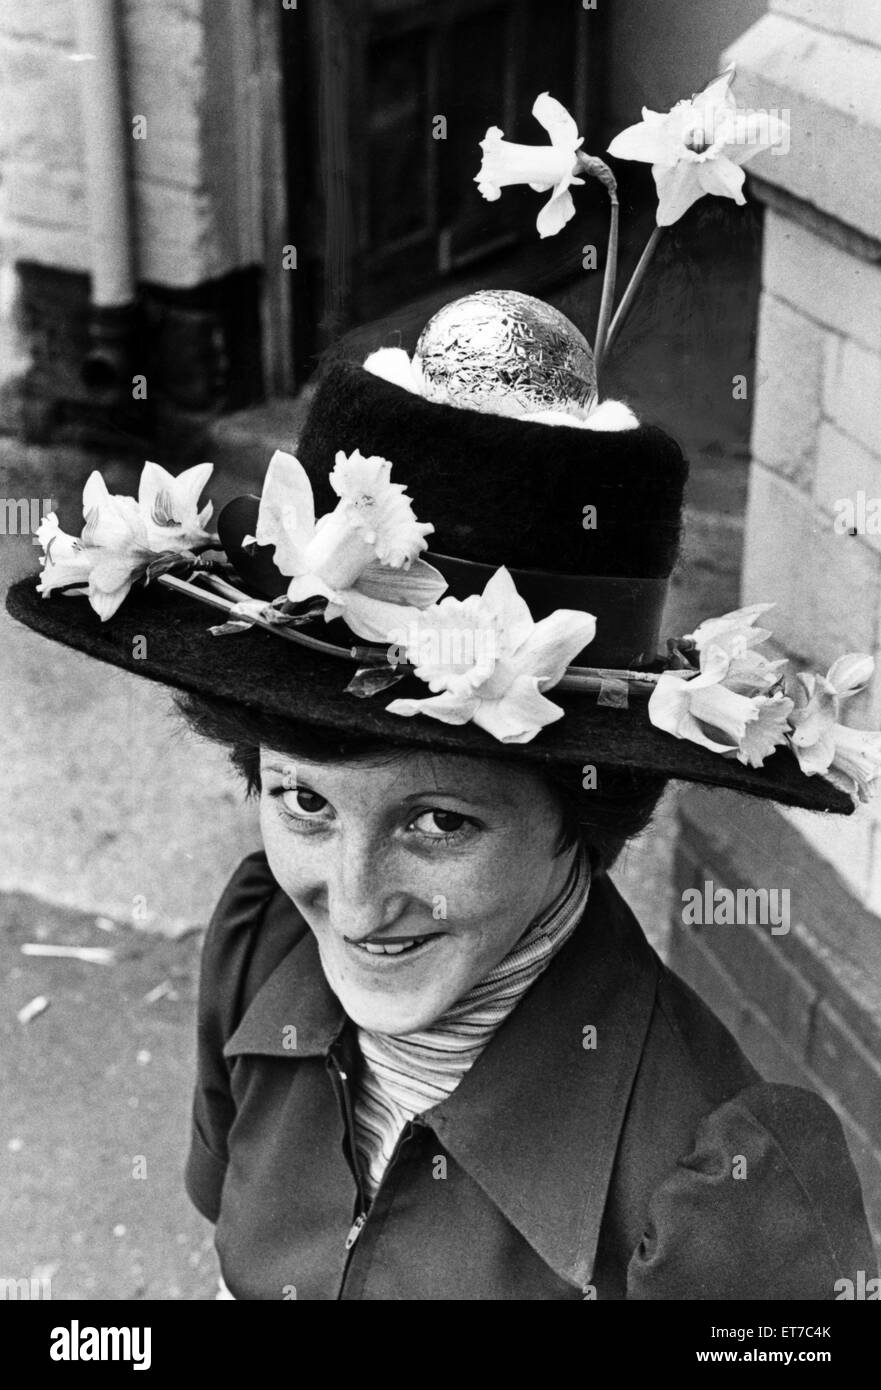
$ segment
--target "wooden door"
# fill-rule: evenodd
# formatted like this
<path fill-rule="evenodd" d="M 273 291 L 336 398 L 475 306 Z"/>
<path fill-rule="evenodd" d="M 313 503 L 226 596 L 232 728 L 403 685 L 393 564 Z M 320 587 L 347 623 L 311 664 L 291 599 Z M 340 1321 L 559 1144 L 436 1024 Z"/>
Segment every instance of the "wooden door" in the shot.
<path fill-rule="evenodd" d="M 535 223 L 540 197 L 525 188 L 507 190 L 498 204 L 486 204 L 473 181 L 480 164 L 479 142 L 489 125 L 500 125 L 508 138 L 523 143 L 546 143 L 546 134 L 529 113 L 536 95 L 547 89 L 571 110 L 589 138 L 595 115 L 590 76 L 600 18 L 580 5 L 534 0 L 301 0 L 282 24 L 291 234 L 298 255 L 293 291 L 296 359 L 301 372 L 345 330 L 393 316 L 396 323 L 423 322 L 428 308 L 466 290 L 472 281 L 532 289 L 567 256 L 574 273 L 584 230 L 569 229 L 539 254 Z"/>

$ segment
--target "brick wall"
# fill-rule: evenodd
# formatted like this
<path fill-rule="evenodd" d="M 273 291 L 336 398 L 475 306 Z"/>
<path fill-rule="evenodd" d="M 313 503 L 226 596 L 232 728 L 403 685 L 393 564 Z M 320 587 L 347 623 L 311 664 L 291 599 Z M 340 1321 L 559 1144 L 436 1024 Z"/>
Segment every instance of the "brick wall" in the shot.
<path fill-rule="evenodd" d="M 131 141 L 133 221 L 136 229 L 138 279 L 173 288 L 191 287 L 221 276 L 249 260 L 248 230 L 237 216 L 236 185 L 242 114 L 237 108 L 233 79 L 236 40 L 230 0 L 124 0 L 122 7 L 127 112 L 146 117 L 146 138 Z M 4 260 L 22 259 L 76 271 L 88 271 L 90 260 L 79 86 L 87 77 L 88 59 L 77 54 L 73 0 L 4 0 L 0 9 L 0 248 Z M 250 11 L 243 3 L 239 18 Z"/>
<path fill-rule="evenodd" d="M 680 907 L 675 912 L 668 962 L 712 1005 L 766 1079 L 815 1089 L 833 1105 L 840 1117 L 860 1176 L 870 1222 L 881 1253 L 881 1010 L 876 983 L 881 976 L 881 938 L 876 917 L 850 895 L 842 878 L 830 867 L 823 865 L 799 831 L 768 806 L 726 793 L 701 790 L 687 793 L 679 803 L 680 836 L 676 851 L 675 876 L 677 895 L 689 889 L 736 889 L 744 885 L 789 890 L 789 931 L 773 934 L 768 925 L 710 923 L 684 926 Z"/>

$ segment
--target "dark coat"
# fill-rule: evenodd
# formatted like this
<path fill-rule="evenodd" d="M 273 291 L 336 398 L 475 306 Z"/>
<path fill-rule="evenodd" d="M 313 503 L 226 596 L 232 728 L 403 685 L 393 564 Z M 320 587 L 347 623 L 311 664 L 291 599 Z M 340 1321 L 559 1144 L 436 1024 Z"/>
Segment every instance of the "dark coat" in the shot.
<path fill-rule="evenodd" d="M 450 1097 L 406 1127 L 365 1223 L 353 1241 L 350 1232 L 361 1205 L 351 1163 L 352 1086 L 358 1082 L 354 1030 L 324 979 L 314 938 L 258 853 L 247 858 L 233 876 L 210 925 L 204 948 L 199 1009 L 199 1068 L 187 1186 L 196 1207 L 217 1224 L 216 1241 L 225 1281 L 241 1299 L 668 1299 L 833 1300 L 835 1280 L 876 1270 L 858 1182 L 839 1122 L 824 1100 L 799 1088 L 762 1083 L 728 1032 L 690 990 L 661 963 L 608 877 L 595 877 L 583 921 Z"/>

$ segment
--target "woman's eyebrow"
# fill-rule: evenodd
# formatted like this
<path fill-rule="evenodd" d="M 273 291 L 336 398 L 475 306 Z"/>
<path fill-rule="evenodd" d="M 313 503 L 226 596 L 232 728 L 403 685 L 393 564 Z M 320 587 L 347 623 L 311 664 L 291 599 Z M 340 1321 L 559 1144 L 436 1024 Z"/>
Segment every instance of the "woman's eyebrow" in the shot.
<path fill-rule="evenodd" d="M 408 794 L 403 800 L 407 802 L 420 800 L 425 801 L 434 797 L 443 796 L 466 802 L 471 805 L 504 805 L 510 807 L 514 805 L 512 801 L 503 795 L 488 792 L 485 796 L 469 796 L 459 790 L 433 786 Z"/>
<path fill-rule="evenodd" d="M 485 795 L 468 795 L 458 789 L 438 787 L 433 785 L 406 794 L 401 800 L 404 804 L 416 801 L 429 801 L 436 797 L 447 797 L 462 801 L 472 806 L 499 805 L 511 808 L 515 805 L 514 801 L 502 794 L 488 791 Z M 274 773 L 282 775 L 298 766 L 294 758 L 267 757 L 261 764 L 261 773 Z M 303 781 L 313 774 L 316 769 L 302 767 Z"/>

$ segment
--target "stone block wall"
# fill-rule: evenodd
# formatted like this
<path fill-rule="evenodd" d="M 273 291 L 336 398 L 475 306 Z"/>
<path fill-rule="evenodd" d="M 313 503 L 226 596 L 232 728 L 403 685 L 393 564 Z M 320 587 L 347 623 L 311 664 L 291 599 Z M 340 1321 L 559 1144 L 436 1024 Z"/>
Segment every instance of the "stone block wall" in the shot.
<path fill-rule="evenodd" d="M 771 0 L 770 9 L 724 56 L 738 64 L 737 93 L 741 105 L 785 112 L 792 128 L 789 151 L 760 155 L 749 163 L 751 194 L 765 204 L 764 243 L 741 603 L 775 602 L 767 621 L 780 651 L 805 668 L 822 671 L 845 651 L 874 654 L 879 667 L 869 689 L 843 707 L 842 718 L 856 727 L 881 729 L 881 216 L 881 7 L 869 0 Z M 881 817 L 875 802 L 841 818 L 791 811 L 704 791 L 686 793 L 680 805 L 671 961 L 721 1015 L 766 1077 L 817 1089 L 838 1110 L 860 1173 L 872 1226 L 881 1244 Z M 767 925 L 686 925 L 681 894 L 711 882 L 716 887 L 790 890 L 792 929 L 774 936 Z"/>

